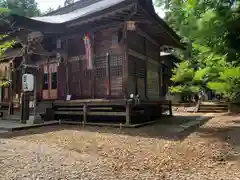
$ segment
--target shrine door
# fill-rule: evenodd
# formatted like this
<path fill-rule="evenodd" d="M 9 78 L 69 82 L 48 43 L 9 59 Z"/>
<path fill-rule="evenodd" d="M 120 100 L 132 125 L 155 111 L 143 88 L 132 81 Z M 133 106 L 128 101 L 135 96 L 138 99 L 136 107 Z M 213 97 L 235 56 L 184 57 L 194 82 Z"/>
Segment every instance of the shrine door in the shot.
<path fill-rule="evenodd" d="M 44 65 L 44 72 L 43 89 L 42 96 L 43 100 L 54 100 L 58 98 L 57 84 L 57 74 L 58 64 L 56 63 L 50 63 L 52 64 L 48 64 Z"/>

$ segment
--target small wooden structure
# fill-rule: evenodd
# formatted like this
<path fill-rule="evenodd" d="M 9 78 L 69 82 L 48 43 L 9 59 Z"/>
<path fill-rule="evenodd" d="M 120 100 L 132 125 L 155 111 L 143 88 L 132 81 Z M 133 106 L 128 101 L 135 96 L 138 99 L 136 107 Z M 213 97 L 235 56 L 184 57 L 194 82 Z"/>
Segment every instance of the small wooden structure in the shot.
<path fill-rule="evenodd" d="M 63 118 L 70 115 L 77 115 L 83 117 L 83 122 L 87 122 L 87 116 L 125 116 L 125 124 L 130 124 L 133 117 L 143 116 L 148 119 L 153 116 L 157 116 L 161 115 L 161 107 L 166 104 L 171 107 L 171 103 L 165 99 L 166 80 L 164 78 L 164 66 L 160 54 L 160 48 L 164 45 L 179 48 L 183 48 L 180 42 L 180 39 L 166 23 L 155 13 L 152 1 L 148 0 L 82 0 L 80 1 L 51 13 L 43 17 L 29 18 L 13 15 L 9 19 L 18 30 L 12 32 L 12 36 L 23 37 L 31 31 L 39 31 L 44 34 L 44 38 L 41 44 L 32 47 L 32 52 L 28 60 L 29 64 L 40 67 L 37 71 L 27 67 L 27 72 L 33 73 L 37 78 L 37 97 L 39 105 L 46 102 L 52 102 L 52 108 L 55 110 L 56 118 Z M 16 94 L 21 86 L 21 76 L 16 76 Z M 15 64 L 21 65 L 21 59 Z"/>

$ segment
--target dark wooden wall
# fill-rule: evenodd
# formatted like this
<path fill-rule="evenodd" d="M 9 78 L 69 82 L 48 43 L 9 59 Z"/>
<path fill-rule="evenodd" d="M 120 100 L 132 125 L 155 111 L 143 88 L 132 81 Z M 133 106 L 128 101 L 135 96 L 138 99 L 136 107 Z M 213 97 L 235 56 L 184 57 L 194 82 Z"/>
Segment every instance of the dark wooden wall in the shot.
<path fill-rule="evenodd" d="M 161 70 L 160 55 L 160 48 L 157 44 L 152 42 L 147 38 L 136 31 L 128 31 L 128 48 L 129 52 L 128 61 L 128 68 L 129 74 L 128 81 L 128 93 L 139 94 L 142 99 L 156 99 L 162 97 L 162 90 L 161 83 L 162 79 L 161 75 L 162 68 Z"/>
<path fill-rule="evenodd" d="M 123 46 L 120 39 L 119 34 L 119 28 L 109 28 L 99 31 L 95 32 L 92 36 L 92 41 L 93 57 L 94 69 L 87 69 L 85 54 L 85 50 L 83 38 L 79 36 L 69 40 L 68 43 L 68 59 L 65 65 L 61 64 L 59 67 L 58 79 L 59 79 L 58 85 L 59 91 L 58 89 L 59 98 L 66 97 L 67 89 L 69 89 L 69 94 L 71 94 L 73 99 L 98 98 L 123 98 L 123 71 L 124 55 Z M 107 75 L 107 53 L 109 54 L 110 62 L 110 87 L 109 85 Z M 68 71 L 68 79 L 66 79 L 66 71 Z M 110 88 L 110 94 L 108 94 L 108 85 Z M 69 86 L 66 89 L 66 83 Z"/>
<path fill-rule="evenodd" d="M 107 74 L 106 70 L 107 70 L 106 66 L 107 62 L 106 54 L 109 53 L 110 63 L 110 89 L 111 97 L 123 97 L 123 70 L 124 56 L 124 52 L 123 45 L 121 39 L 122 38 L 120 35 L 122 31 L 122 29 L 116 28 L 109 28 L 96 32 L 95 35 L 95 42 L 96 56 L 95 60 L 96 74 L 96 96 L 99 97 L 107 97 L 107 79 L 106 74 Z"/>

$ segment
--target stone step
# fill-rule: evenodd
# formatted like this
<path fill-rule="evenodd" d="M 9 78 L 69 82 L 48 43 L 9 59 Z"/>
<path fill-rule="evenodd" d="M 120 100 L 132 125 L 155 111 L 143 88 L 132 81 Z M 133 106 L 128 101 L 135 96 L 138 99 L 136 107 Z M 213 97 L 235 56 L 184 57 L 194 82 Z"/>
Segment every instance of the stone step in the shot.
<path fill-rule="evenodd" d="M 12 115 L 8 116 L 5 116 L 1 119 L 4 120 L 8 120 L 19 121 L 21 117 L 16 115 Z"/>
<path fill-rule="evenodd" d="M 202 110 L 204 109 L 199 109 L 198 112 L 207 113 L 212 113 L 210 112 L 219 113 L 223 113 L 229 111 L 227 110 L 218 110 L 210 109 L 206 109 Z"/>
<path fill-rule="evenodd" d="M 228 104 L 224 104 L 214 105 L 210 105 L 202 104 L 199 106 L 210 107 L 228 107 Z"/>
<path fill-rule="evenodd" d="M 228 110 L 228 103 L 210 103 L 202 102 L 204 103 L 200 104 L 198 111 L 198 112 L 207 113 L 213 112 L 216 113 L 220 113 L 227 112 Z"/>
<path fill-rule="evenodd" d="M 200 106 L 199 109 L 210 109 L 208 110 L 212 109 L 211 110 L 217 109 L 215 110 L 228 110 L 228 107 L 212 107 Z"/>

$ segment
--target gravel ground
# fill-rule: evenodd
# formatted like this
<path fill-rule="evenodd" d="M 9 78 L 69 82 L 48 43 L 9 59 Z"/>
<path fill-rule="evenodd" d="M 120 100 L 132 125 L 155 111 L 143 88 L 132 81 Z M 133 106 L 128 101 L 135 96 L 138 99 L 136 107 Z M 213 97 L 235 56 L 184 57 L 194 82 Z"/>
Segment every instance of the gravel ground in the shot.
<path fill-rule="evenodd" d="M 240 179 L 240 138 L 237 137 L 240 133 L 240 116 L 226 116 L 222 115 L 212 119 L 194 132 L 183 134 L 173 134 L 164 130 L 160 125 L 151 126 L 135 129 L 119 129 L 98 127 L 88 127 L 84 128 L 75 126 L 47 127 L 21 132 L 16 132 L 7 138 L 0 138 L 0 179 L 7 180 L 81 180 L 88 180 L 92 179 L 113 180 L 120 179 L 125 180 L 130 180 L 134 179 L 138 180 L 179 179 L 199 180 L 210 179 L 224 179 L 228 180 Z"/>

